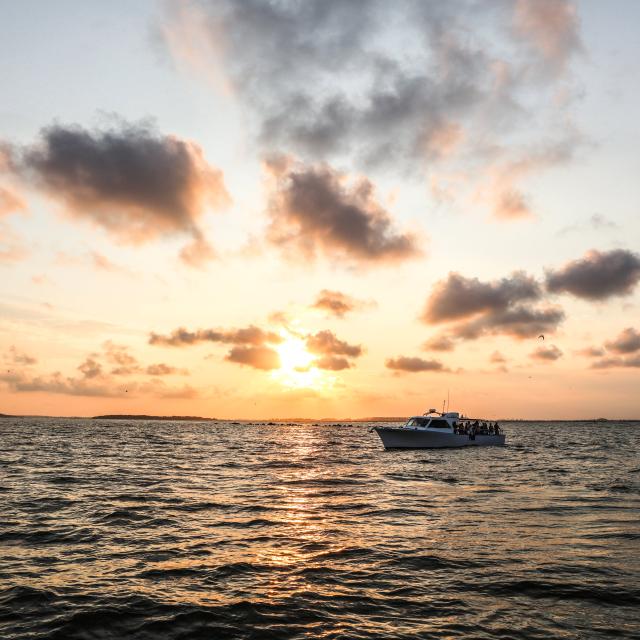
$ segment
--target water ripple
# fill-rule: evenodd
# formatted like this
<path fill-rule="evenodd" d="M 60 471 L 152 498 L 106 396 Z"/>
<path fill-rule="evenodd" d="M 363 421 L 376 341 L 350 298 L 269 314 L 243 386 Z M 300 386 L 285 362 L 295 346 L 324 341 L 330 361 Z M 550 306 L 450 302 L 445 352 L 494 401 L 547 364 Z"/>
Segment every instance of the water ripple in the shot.
<path fill-rule="evenodd" d="M 385 452 L 367 424 L 190 423 L 31 419 L 0 419 L 0 637 L 10 640 L 262 638 L 366 639 L 463 638 L 548 639 L 635 638 L 640 627 L 640 523 L 640 468 L 637 463 L 640 429 L 631 423 L 505 423 L 509 445 L 503 448 Z"/>

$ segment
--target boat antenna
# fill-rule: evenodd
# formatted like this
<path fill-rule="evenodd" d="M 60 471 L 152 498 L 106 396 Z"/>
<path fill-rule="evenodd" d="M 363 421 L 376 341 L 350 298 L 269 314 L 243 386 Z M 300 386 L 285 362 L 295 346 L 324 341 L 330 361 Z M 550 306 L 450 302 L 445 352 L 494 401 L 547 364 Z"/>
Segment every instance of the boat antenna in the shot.
<path fill-rule="evenodd" d="M 445 400 L 443 400 L 443 405 L 442 412 L 440 413 L 444 414 L 445 402 Z"/>
<path fill-rule="evenodd" d="M 447 413 L 449 410 L 449 405 L 450 393 L 448 388 L 447 395 Z"/>

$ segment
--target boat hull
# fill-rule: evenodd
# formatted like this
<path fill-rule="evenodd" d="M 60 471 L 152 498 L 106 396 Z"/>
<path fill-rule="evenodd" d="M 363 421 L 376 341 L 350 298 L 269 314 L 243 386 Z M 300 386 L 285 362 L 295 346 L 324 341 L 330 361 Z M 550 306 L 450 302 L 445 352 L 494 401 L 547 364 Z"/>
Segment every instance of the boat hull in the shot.
<path fill-rule="evenodd" d="M 441 448 L 475 446 L 499 446 L 505 444 L 505 435 L 483 435 L 477 434 L 473 437 L 446 432 L 442 433 L 429 430 L 399 428 L 393 427 L 376 427 L 374 428 L 386 449 L 413 448 Z"/>

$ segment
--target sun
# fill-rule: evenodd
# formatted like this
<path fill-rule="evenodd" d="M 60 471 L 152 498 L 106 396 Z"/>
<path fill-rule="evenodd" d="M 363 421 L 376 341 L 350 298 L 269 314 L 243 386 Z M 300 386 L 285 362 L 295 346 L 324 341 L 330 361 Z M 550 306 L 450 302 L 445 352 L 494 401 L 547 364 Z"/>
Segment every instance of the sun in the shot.
<path fill-rule="evenodd" d="M 315 357 L 307 351 L 304 341 L 300 338 L 289 336 L 276 348 L 280 357 L 281 365 L 281 370 L 296 371 L 301 372 L 309 368 Z"/>
<path fill-rule="evenodd" d="M 316 357 L 307 351 L 305 341 L 297 336 L 285 333 L 283 342 L 276 349 L 280 358 L 281 365 L 279 369 L 273 371 L 273 377 L 285 386 L 292 388 L 310 388 L 319 389 L 326 386 L 329 381 L 327 376 L 314 365 Z"/>

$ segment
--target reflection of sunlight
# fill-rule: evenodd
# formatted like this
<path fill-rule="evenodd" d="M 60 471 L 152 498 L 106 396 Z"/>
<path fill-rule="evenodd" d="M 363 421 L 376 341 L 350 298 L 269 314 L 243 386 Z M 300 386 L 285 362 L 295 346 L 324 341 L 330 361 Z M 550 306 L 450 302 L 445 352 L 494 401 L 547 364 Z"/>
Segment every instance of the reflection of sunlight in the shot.
<path fill-rule="evenodd" d="M 304 340 L 290 334 L 284 334 L 284 340 L 277 348 L 282 367 L 272 372 L 272 377 L 285 386 L 292 388 L 308 388 L 319 389 L 329 387 L 334 379 L 313 365 L 315 356 L 307 351 Z"/>

